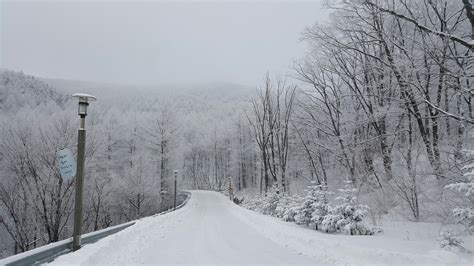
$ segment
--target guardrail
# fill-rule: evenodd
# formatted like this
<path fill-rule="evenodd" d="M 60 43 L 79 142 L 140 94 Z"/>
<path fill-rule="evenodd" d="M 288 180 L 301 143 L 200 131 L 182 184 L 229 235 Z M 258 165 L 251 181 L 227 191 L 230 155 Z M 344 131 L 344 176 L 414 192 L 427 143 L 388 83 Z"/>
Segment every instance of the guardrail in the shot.
<path fill-rule="evenodd" d="M 187 203 L 191 196 L 191 193 L 187 191 L 181 191 L 178 195 L 178 196 L 182 195 L 186 196 L 185 197 L 182 203 L 177 206 L 175 207 L 177 208 L 172 208 L 154 215 L 151 216 L 154 217 L 168 213 L 181 208 Z"/>
<path fill-rule="evenodd" d="M 57 257 L 71 252 L 72 241 L 72 237 L 70 238 L 53 243 L 28 251 L 0 260 L 0 265 L 14 266 L 27 265 L 37 265 L 47 263 L 52 261 Z M 93 243 L 107 236 L 111 235 L 135 224 L 138 221 L 136 220 L 92 232 L 82 235 L 81 240 L 82 245 L 85 245 Z M 185 198 L 181 204 L 175 208 L 178 209 L 183 207 L 188 201 L 192 193 L 186 191 L 182 191 L 177 195 L 184 195 Z M 170 212 L 176 209 L 170 209 L 168 210 L 151 216 L 154 217 L 159 216 Z"/>

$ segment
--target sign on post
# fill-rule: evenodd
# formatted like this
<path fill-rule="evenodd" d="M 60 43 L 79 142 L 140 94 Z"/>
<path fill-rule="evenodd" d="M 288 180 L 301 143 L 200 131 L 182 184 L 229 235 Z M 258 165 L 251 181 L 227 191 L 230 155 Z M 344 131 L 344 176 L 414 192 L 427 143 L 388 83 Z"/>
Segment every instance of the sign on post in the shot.
<path fill-rule="evenodd" d="M 66 148 L 57 152 L 56 156 L 57 164 L 60 174 L 63 179 L 67 181 L 73 178 L 76 174 L 76 166 L 74 158 L 71 150 Z"/>

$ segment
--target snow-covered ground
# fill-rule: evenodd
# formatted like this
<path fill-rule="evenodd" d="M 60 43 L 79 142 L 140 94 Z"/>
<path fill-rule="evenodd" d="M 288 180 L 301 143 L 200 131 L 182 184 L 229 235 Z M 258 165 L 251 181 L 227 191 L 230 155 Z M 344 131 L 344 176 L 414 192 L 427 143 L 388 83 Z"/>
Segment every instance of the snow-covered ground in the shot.
<path fill-rule="evenodd" d="M 251 226 L 270 239 L 304 255 L 309 256 L 324 264 L 345 264 L 400 265 L 474 265 L 474 257 L 472 253 L 454 252 L 441 249 L 436 241 L 427 236 L 433 232 L 432 228 L 420 229 L 430 224 L 416 223 L 387 223 L 385 233 L 371 236 L 354 236 L 338 234 L 328 234 L 303 227 L 294 223 L 281 222 L 281 219 L 257 213 L 240 207 L 238 215 Z M 465 246 L 473 246 L 472 238 L 468 238 Z"/>
<path fill-rule="evenodd" d="M 181 264 L 279 264 L 314 264 L 318 262 L 310 257 L 300 255 L 270 240 L 241 220 L 237 214 L 240 209 L 219 193 L 204 191 L 193 191 L 191 198 L 185 207 L 161 216 L 142 219 L 133 226 L 91 245 L 86 245 L 77 252 L 68 254 L 58 258 L 52 264 L 155 264 L 159 263 L 168 264 L 176 263 Z"/>
<path fill-rule="evenodd" d="M 325 234 L 242 208 L 232 203 L 223 194 L 207 191 L 192 191 L 192 197 L 186 206 L 176 211 L 161 216 L 142 219 L 133 226 L 91 245 L 87 245 L 78 251 L 58 258 L 52 264 L 101 264 L 172 263 L 187 264 L 191 263 L 210 264 L 378 264 L 405 264 L 446 265 L 473 264 L 473 254 L 462 254 L 440 249 L 434 241 L 420 238 L 413 239 L 400 236 L 394 236 L 389 232 L 374 236 L 354 236 Z"/>

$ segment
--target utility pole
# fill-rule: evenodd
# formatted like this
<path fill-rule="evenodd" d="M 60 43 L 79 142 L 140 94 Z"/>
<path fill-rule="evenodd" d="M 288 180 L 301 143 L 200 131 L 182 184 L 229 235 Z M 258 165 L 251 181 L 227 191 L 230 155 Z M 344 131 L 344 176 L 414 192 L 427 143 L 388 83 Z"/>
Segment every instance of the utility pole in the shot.
<path fill-rule="evenodd" d="M 174 170 L 174 210 L 176 210 L 177 196 L 177 180 L 178 170 Z"/>
<path fill-rule="evenodd" d="M 74 98 L 78 98 L 79 102 L 78 113 L 80 117 L 80 127 L 78 130 L 78 138 L 77 161 L 77 170 L 75 182 L 76 187 L 75 194 L 74 224 L 73 233 L 73 237 L 72 250 L 75 251 L 81 248 L 81 243 L 82 223 L 83 201 L 83 182 L 84 176 L 85 154 L 86 133 L 85 126 L 85 119 L 87 115 L 87 108 L 89 104 L 88 101 L 95 101 L 97 98 L 89 94 L 77 93 L 73 95 Z"/>

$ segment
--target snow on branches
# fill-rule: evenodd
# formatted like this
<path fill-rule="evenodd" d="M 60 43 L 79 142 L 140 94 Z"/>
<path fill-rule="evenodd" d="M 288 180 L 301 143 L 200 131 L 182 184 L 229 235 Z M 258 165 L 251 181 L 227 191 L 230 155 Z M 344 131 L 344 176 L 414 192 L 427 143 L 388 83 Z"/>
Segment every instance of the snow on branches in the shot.
<path fill-rule="evenodd" d="M 341 232 L 352 235 L 371 235 L 375 233 L 374 229 L 362 221 L 369 211 L 369 207 L 365 205 L 360 205 L 356 204 L 356 198 L 355 194 L 357 190 L 351 187 L 351 183 L 349 180 L 345 185 L 345 189 L 338 189 L 342 195 L 335 199 L 340 202 L 340 204 L 329 207 L 328 213 L 324 217 L 321 223 L 323 229 L 327 232 Z"/>
<path fill-rule="evenodd" d="M 316 230 L 317 230 L 325 216 L 328 214 L 329 204 L 329 198 L 328 196 L 333 193 L 328 191 L 328 187 L 324 185 L 318 185 L 313 181 L 307 190 L 307 194 L 302 203 L 295 217 L 295 221 L 300 224 L 313 225 Z"/>
<path fill-rule="evenodd" d="M 306 190 L 306 196 L 302 198 L 298 196 L 290 196 L 286 194 L 278 193 L 278 189 L 274 187 L 270 189 L 266 197 L 259 197 L 251 198 L 242 205 L 249 209 L 265 214 L 278 217 L 285 221 L 310 226 L 316 230 L 321 230 L 328 233 L 336 233 L 338 232 L 353 235 L 372 235 L 382 230 L 371 226 L 364 222 L 364 219 L 368 213 L 369 207 L 365 205 L 360 205 L 356 204 L 356 198 L 355 194 L 357 190 L 351 187 L 351 183 L 347 182 L 344 189 L 339 189 L 341 195 L 336 198 L 337 204 L 331 203 L 330 199 L 333 193 L 329 190 L 327 185 L 316 184 L 316 182 L 312 182 Z"/>
<path fill-rule="evenodd" d="M 464 173 L 465 180 L 447 185 L 446 188 L 459 192 L 464 198 L 465 196 L 466 203 L 464 206 L 460 206 L 453 209 L 453 214 L 458 223 L 466 227 L 467 231 L 472 234 L 474 230 L 474 210 L 472 206 L 474 206 L 474 162 L 463 167 L 465 174 Z M 471 151 L 471 157 L 474 152 Z"/>

